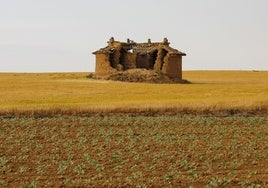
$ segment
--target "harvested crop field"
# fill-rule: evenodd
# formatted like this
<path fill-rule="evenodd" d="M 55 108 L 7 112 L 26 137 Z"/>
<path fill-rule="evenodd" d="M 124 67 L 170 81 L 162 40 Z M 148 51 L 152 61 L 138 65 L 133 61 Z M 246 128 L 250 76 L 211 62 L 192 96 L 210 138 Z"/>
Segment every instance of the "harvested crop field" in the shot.
<path fill-rule="evenodd" d="M 91 79 L 87 78 L 89 73 L 34 73 L 30 74 L 16 73 L 5 73 L 0 74 L 0 115 L 8 114 L 11 116 L 17 116 L 21 114 L 26 114 L 31 115 L 35 113 L 45 115 L 64 114 L 72 115 L 94 113 L 135 113 L 137 114 L 151 112 L 166 114 L 166 112 L 170 112 L 174 114 L 182 113 L 189 114 L 225 114 L 230 111 L 237 112 L 241 114 L 265 114 L 268 110 L 268 71 L 184 71 L 183 78 L 191 82 L 191 84 L 165 84 L 131 83 Z"/>
<path fill-rule="evenodd" d="M 219 117 L 185 116 L 158 116 L 152 117 L 138 116 L 134 117 L 116 115 L 118 116 L 100 116 L 82 117 L 72 116 L 41 118 L 34 118 L 30 117 L 0 118 L 0 187 L 22 187 L 26 186 L 47 187 L 73 186 L 96 187 L 118 187 L 122 186 L 153 187 L 171 186 L 178 187 L 214 187 L 218 186 L 235 187 L 268 187 L 268 116 L 256 116 L 252 117 L 240 116 Z"/>

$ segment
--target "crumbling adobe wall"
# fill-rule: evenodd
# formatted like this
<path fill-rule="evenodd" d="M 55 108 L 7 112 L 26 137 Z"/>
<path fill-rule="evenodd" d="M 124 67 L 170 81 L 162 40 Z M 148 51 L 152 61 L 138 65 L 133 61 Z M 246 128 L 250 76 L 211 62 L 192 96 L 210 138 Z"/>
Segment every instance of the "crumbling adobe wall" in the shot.
<path fill-rule="evenodd" d="M 173 78 L 182 79 L 182 56 L 177 55 L 167 54 L 164 59 L 164 63 L 162 68 L 162 72 L 168 76 L 168 77 Z"/>
<path fill-rule="evenodd" d="M 122 48 L 120 43 L 118 42 L 113 42 L 112 44 L 114 48 L 113 49 L 110 53 L 110 59 L 109 57 L 110 65 L 113 67 L 111 68 L 116 68 L 120 62 L 120 58 L 121 54 L 120 51 L 121 53 L 121 48 Z"/>
<path fill-rule="evenodd" d="M 121 63 L 123 66 L 123 70 L 134 69 L 136 68 L 136 54 L 130 53 L 123 51 L 121 51 L 120 65 Z"/>
<path fill-rule="evenodd" d="M 149 69 L 150 63 L 149 65 L 150 61 L 150 55 L 148 54 L 141 54 L 143 55 L 138 55 L 136 61 L 137 68 L 140 68 Z"/>
<path fill-rule="evenodd" d="M 157 71 L 161 71 L 164 63 L 164 57 L 165 57 L 167 53 L 168 52 L 164 50 L 160 47 L 159 46 L 157 56 L 153 69 Z"/>
<path fill-rule="evenodd" d="M 104 75 L 111 74 L 117 71 L 115 69 L 111 67 L 109 59 L 110 58 L 108 54 L 95 54 L 96 56 L 96 63 L 95 72 L 99 75 Z"/>

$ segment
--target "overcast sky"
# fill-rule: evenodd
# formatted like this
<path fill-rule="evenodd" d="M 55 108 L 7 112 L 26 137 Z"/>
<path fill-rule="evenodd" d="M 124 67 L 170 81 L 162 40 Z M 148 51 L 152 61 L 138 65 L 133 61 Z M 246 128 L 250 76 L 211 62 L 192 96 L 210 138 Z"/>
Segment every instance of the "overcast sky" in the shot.
<path fill-rule="evenodd" d="M 128 38 L 137 42 L 145 42 L 149 37 L 152 41 L 162 41 L 164 37 L 169 38 L 170 46 L 188 54 L 183 59 L 183 70 L 268 70 L 268 0 L 130 0 L 7 0 L 0 0 L 0 72 L 63 72 L 67 71 L 78 72 L 94 71 L 95 58 L 92 52 L 107 45 L 107 40 L 112 36 L 117 40 L 124 41 Z"/>

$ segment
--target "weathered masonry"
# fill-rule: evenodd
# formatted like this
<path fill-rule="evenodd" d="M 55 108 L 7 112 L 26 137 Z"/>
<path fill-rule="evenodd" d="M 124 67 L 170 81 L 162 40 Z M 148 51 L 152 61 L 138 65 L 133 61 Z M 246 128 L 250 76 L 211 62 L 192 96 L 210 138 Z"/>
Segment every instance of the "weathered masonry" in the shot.
<path fill-rule="evenodd" d="M 107 46 L 92 53 L 96 55 L 96 66 L 95 71 L 97 75 L 107 75 L 120 71 L 139 68 L 160 71 L 166 75 L 171 78 L 182 79 L 182 56 L 186 56 L 186 54 L 170 47 L 169 43 L 167 38 L 164 38 L 163 42 L 151 42 L 150 38 L 147 43 L 137 43 L 127 39 L 127 42 L 115 41 L 113 37 L 109 41 Z"/>

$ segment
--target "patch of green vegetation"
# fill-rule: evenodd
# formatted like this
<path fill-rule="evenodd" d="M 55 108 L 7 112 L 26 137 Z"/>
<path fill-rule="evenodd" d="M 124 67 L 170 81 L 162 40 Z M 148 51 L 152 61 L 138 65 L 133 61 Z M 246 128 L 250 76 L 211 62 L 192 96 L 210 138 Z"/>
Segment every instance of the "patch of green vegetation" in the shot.
<path fill-rule="evenodd" d="M 91 187 L 108 186 L 165 186 L 186 187 L 197 185 L 203 187 L 238 186 L 259 187 L 267 184 L 267 152 L 266 148 L 268 127 L 267 126 L 267 116 L 256 116 L 252 117 L 240 116 L 218 117 L 186 116 L 92 116 L 88 117 L 70 116 L 47 118 L 0 118 L 0 183 L 2 187 L 33 186 L 87 186 Z M 8 172 L 10 176 L 4 176 Z"/>

